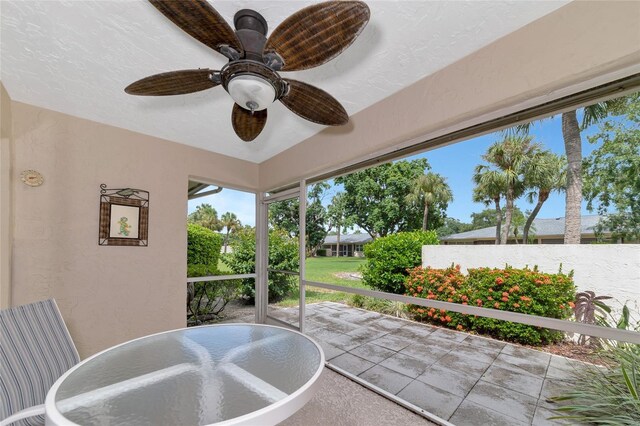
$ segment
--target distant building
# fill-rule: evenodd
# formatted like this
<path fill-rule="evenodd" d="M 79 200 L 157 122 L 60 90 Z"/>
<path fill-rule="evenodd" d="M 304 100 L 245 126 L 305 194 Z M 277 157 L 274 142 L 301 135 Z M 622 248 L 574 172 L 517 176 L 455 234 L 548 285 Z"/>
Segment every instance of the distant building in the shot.
<path fill-rule="evenodd" d="M 367 243 L 373 241 L 370 235 L 366 233 L 360 234 L 351 234 L 341 235 L 339 249 L 341 257 L 364 257 L 363 246 Z M 337 244 L 337 235 L 328 235 L 323 242 L 322 248 L 326 251 L 325 256 L 336 256 Z"/>
<path fill-rule="evenodd" d="M 533 244 L 563 244 L 564 240 L 565 217 L 559 218 L 544 219 L 538 218 L 534 219 L 529 237 L 533 237 Z M 441 244 L 449 245 L 454 244 L 467 244 L 472 245 L 495 244 L 496 231 L 496 227 L 494 226 L 451 235 L 440 238 Z M 596 242 L 595 228 L 601 216 L 596 215 L 588 215 L 581 218 L 581 244 L 587 244 Z M 513 235 L 509 235 L 508 244 L 516 244 Z M 603 235 L 604 238 L 608 238 L 612 235 L 606 231 Z M 521 242 L 521 235 L 522 231 L 520 229 L 519 242 Z"/>

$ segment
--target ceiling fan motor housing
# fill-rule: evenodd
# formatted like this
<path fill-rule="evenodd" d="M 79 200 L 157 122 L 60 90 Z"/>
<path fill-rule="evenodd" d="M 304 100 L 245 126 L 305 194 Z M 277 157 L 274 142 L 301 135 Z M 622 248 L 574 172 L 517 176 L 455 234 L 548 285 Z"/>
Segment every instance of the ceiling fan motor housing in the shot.
<path fill-rule="evenodd" d="M 234 19 L 235 31 L 243 46 L 245 53 L 244 59 L 248 59 L 262 62 L 262 53 L 267 40 L 266 36 L 268 29 L 266 21 L 258 12 L 250 9 L 242 9 L 235 14 Z"/>

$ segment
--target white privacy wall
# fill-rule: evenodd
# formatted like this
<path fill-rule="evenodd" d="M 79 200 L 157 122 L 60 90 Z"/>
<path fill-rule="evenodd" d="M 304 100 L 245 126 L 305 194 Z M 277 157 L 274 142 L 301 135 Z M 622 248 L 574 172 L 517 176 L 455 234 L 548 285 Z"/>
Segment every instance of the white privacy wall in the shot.
<path fill-rule="evenodd" d="M 564 273 L 574 270 L 574 281 L 579 291 L 592 290 L 598 295 L 612 296 L 618 302 L 622 304 L 629 300 L 629 308 L 640 307 L 640 244 L 612 244 L 608 245 L 457 245 L 423 246 L 422 251 L 422 267 L 444 268 L 458 263 L 465 274 L 468 268 L 487 267 L 503 268 L 507 264 L 515 268 L 532 267 L 536 265 L 541 272 L 556 273 L 561 265 Z M 613 307 L 616 303 L 607 303 Z"/>

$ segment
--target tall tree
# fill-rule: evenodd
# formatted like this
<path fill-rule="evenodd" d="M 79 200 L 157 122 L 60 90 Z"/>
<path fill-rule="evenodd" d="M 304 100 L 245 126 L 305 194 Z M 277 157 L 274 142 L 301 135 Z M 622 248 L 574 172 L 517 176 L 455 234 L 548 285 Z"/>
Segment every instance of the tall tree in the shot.
<path fill-rule="evenodd" d="M 521 231 L 522 231 L 526 221 L 525 218 L 525 214 L 516 207 L 515 207 L 512 213 L 511 227 L 510 232 L 514 238 L 515 244 L 519 244 L 518 239 Z"/>
<path fill-rule="evenodd" d="M 342 233 L 353 226 L 353 221 L 346 213 L 346 204 L 344 194 L 345 193 L 339 192 L 332 199 L 331 203 L 327 208 L 327 214 L 329 230 L 336 229 L 336 256 L 340 257 L 340 241 Z"/>
<path fill-rule="evenodd" d="M 564 244 L 579 244 L 581 233 L 581 207 L 583 192 L 582 155 L 582 147 L 581 130 L 601 121 L 610 115 L 620 115 L 624 106 L 626 98 L 618 98 L 594 104 L 583 108 L 582 113 L 582 121 L 580 125 L 577 116 L 577 110 L 565 112 L 561 114 L 562 132 L 567 162 L 565 201 L 565 219 Z M 529 132 L 532 122 L 517 126 L 516 132 L 525 134 Z"/>
<path fill-rule="evenodd" d="M 407 194 L 411 191 L 415 179 L 430 168 L 426 159 L 417 159 L 410 161 L 405 160 L 382 165 L 336 178 L 335 183 L 344 185 L 345 202 L 347 215 L 353 219 L 355 224 L 362 228 L 374 238 L 391 234 L 400 231 L 420 230 L 422 218 L 422 209 L 416 206 L 407 206 L 405 200 Z M 444 214 L 445 206 L 440 203 L 430 208 L 428 221 L 435 229 L 441 225 Z"/>
<path fill-rule="evenodd" d="M 207 228 L 213 231 L 220 231 L 223 227 L 220 223 L 218 218 L 217 211 L 209 204 L 205 203 L 197 206 L 195 211 L 188 215 L 188 222 L 197 224 Z"/>
<path fill-rule="evenodd" d="M 451 190 L 444 177 L 437 173 L 429 172 L 420 176 L 414 181 L 414 185 L 412 190 L 406 197 L 408 203 L 421 206 L 423 210 L 422 230 L 426 231 L 428 228 L 428 216 L 430 207 L 438 204 L 447 206 L 453 199 L 453 195 Z"/>
<path fill-rule="evenodd" d="M 323 198 L 327 190 L 330 186 L 326 183 L 322 182 L 310 186 L 307 193 L 306 224 L 306 244 L 305 251 L 308 256 L 314 255 L 315 251 L 324 240 L 327 234 L 326 218 L 326 209 L 322 203 Z M 273 228 L 280 229 L 288 233 L 291 237 L 295 237 L 299 236 L 299 202 L 298 198 L 276 202 L 269 206 L 269 220 L 270 224 Z"/>
<path fill-rule="evenodd" d="M 504 136 L 503 140 L 493 144 L 482 157 L 486 164 L 479 165 L 476 169 L 476 175 L 482 176 L 494 171 L 496 175 L 493 179 L 503 184 L 506 209 L 504 225 L 500 234 L 500 244 L 506 244 L 510 227 L 515 200 L 522 195 L 524 188 L 523 177 L 528 163 L 541 149 L 539 144 L 533 142 L 531 136 L 518 134 Z"/>
<path fill-rule="evenodd" d="M 528 191 L 527 198 L 530 203 L 535 203 L 535 207 L 528 216 L 523 231 L 523 243 L 527 245 L 529 232 L 534 220 L 545 202 L 547 201 L 551 193 L 555 191 L 563 191 L 566 185 L 566 159 L 551 152 L 546 150 L 540 152 L 529 162 L 525 172 L 524 180 Z"/>
<path fill-rule="evenodd" d="M 223 244 L 224 246 L 224 253 L 226 253 L 229 240 L 229 235 L 239 230 L 242 226 L 240 221 L 235 214 L 230 212 L 226 212 L 221 216 L 220 223 L 225 230 L 225 236 Z"/>
<path fill-rule="evenodd" d="M 442 237 L 454 234 L 465 232 L 474 229 L 471 224 L 463 222 L 454 218 L 448 217 L 444 219 L 444 224 L 436 230 L 438 237 Z"/>
<path fill-rule="evenodd" d="M 584 161 L 585 179 L 584 194 L 589 212 L 596 209 L 601 217 L 597 227 L 597 231 L 609 230 L 614 238 L 620 238 L 626 240 L 640 240 L 640 91 L 628 97 L 624 106 L 625 120 L 607 120 L 599 126 L 599 131 L 587 139 L 593 144 L 601 142 L 601 146 L 593 151 Z"/>
<path fill-rule="evenodd" d="M 495 244 L 501 244 L 501 227 L 503 215 L 500 203 L 502 198 L 506 192 L 506 181 L 503 174 L 497 170 L 493 170 L 483 165 L 478 165 L 475 169 L 473 180 L 476 185 L 473 191 L 473 202 L 481 202 L 488 206 L 492 203 L 494 204 L 494 214 L 496 230 L 496 237 Z M 476 224 L 476 218 L 472 215 L 473 223 Z"/>

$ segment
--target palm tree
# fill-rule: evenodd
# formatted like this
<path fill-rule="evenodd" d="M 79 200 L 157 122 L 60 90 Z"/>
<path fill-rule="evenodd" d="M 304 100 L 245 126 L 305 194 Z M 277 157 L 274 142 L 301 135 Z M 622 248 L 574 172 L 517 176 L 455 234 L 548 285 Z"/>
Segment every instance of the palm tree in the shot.
<path fill-rule="evenodd" d="M 523 230 L 523 243 L 527 245 L 529 231 L 536 216 L 553 191 L 563 191 L 566 185 L 566 159 L 549 151 L 542 151 L 530 161 L 525 174 L 525 183 L 531 190 L 527 195 L 528 200 L 531 204 L 535 202 L 535 207 L 528 217 Z"/>
<path fill-rule="evenodd" d="M 520 231 L 525 223 L 525 216 L 520 210 L 516 208 L 512 216 L 511 228 L 511 232 L 513 233 L 515 244 L 519 244 L 518 237 Z M 524 244 L 524 239 L 523 242 Z"/>
<path fill-rule="evenodd" d="M 240 221 L 235 214 L 230 212 L 226 212 L 221 216 L 220 223 L 226 230 L 224 241 L 224 253 L 228 252 L 227 251 L 228 242 L 230 233 L 236 232 L 242 226 Z"/>
<path fill-rule="evenodd" d="M 501 244 L 506 244 L 511 224 L 515 198 L 516 199 L 521 196 L 524 189 L 523 176 L 529 162 L 541 149 L 540 145 L 532 142 L 532 137 L 527 135 L 517 135 L 507 135 L 502 141 L 492 144 L 482 158 L 489 164 L 482 164 L 475 169 L 477 173 L 482 174 L 492 170 L 499 173 L 504 184 L 505 191 L 504 193 L 506 206 L 505 217 L 505 222 L 501 232 L 500 241 Z"/>
<path fill-rule="evenodd" d="M 340 243 L 341 233 L 343 229 L 347 229 L 353 226 L 353 221 L 346 214 L 345 207 L 346 209 L 344 193 L 338 192 L 332 199 L 331 203 L 327 208 L 327 214 L 329 221 L 329 225 L 330 229 L 334 227 L 336 228 L 336 235 L 337 239 L 336 246 L 336 257 L 340 257 Z"/>
<path fill-rule="evenodd" d="M 415 180 L 412 192 L 406 196 L 407 202 L 422 205 L 423 207 L 423 215 L 422 230 L 427 231 L 429 207 L 439 203 L 450 203 L 453 199 L 453 195 L 451 190 L 444 177 L 435 173 L 430 172 L 420 176 Z"/>
<path fill-rule="evenodd" d="M 567 161 L 565 201 L 565 219 L 564 244 L 580 244 L 581 228 L 582 178 L 582 149 L 581 130 L 602 120 L 612 114 L 616 115 L 622 112 L 627 99 L 623 97 L 605 101 L 584 107 L 581 126 L 577 118 L 577 110 L 570 111 L 562 113 L 562 131 Z M 530 132 L 531 122 L 516 127 L 515 132 L 526 134 Z"/>
<path fill-rule="evenodd" d="M 480 165 L 476 167 L 473 180 L 476 185 L 473 192 L 473 202 L 481 202 L 488 206 L 493 202 L 495 207 L 496 215 L 496 237 L 495 244 L 501 244 L 501 234 L 502 212 L 500 204 L 501 199 L 506 191 L 506 182 L 503 175 L 499 171 L 487 169 L 484 166 Z"/>
<path fill-rule="evenodd" d="M 217 215 L 217 211 L 209 204 L 202 204 L 197 206 L 195 211 L 188 216 L 188 221 L 202 226 L 214 231 L 219 231 L 222 229 L 222 225 L 221 225 Z"/>

